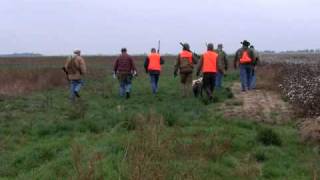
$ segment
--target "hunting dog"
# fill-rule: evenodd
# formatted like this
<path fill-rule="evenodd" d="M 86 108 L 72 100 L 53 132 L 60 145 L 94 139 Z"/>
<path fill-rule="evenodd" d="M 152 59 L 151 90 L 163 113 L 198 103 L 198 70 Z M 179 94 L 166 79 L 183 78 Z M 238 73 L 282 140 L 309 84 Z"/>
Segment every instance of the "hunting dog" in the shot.
<path fill-rule="evenodd" d="M 201 78 L 194 80 L 193 80 L 192 84 L 193 92 L 195 97 L 200 97 L 198 96 L 202 97 L 203 85 L 203 79 L 201 76 Z"/>

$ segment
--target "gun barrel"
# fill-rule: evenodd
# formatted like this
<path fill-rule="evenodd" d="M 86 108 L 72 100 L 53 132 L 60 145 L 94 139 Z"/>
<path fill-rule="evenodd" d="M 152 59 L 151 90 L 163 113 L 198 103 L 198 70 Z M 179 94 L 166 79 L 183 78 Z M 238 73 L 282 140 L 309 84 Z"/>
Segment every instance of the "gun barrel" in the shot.
<path fill-rule="evenodd" d="M 159 39 L 158 44 L 158 48 L 157 52 L 160 53 L 161 43 Z"/>

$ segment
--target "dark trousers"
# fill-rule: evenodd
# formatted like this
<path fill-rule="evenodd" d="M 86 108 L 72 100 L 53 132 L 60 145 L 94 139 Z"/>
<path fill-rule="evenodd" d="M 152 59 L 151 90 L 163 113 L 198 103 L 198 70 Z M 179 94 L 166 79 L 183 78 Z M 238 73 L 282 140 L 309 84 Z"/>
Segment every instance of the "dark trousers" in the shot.
<path fill-rule="evenodd" d="M 216 73 L 203 73 L 203 88 L 209 98 L 212 99 L 213 93 L 215 87 L 216 77 Z"/>

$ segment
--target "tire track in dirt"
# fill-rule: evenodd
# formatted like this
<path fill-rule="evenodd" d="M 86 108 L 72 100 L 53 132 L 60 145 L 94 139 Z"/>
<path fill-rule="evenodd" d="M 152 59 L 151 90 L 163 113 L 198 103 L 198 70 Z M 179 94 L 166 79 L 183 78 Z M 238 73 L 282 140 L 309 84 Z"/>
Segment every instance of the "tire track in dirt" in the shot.
<path fill-rule="evenodd" d="M 235 98 L 224 103 L 221 108 L 222 108 L 225 116 L 228 117 L 239 117 L 246 118 L 253 121 L 263 122 L 275 124 L 280 124 L 285 123 L 291 120 L 291 109 L 289 104 L 283 101 L 282 97 L 278 93 L 261 89 L 245 92 L 241 92 L 240 87 L 240 83 L 235 83 L 231 88 L 234 94 Z"/>

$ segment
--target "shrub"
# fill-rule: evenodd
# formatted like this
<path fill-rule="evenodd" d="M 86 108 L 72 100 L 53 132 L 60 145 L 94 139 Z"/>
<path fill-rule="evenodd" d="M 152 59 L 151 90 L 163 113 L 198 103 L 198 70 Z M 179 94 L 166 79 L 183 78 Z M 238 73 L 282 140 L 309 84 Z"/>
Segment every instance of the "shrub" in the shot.
<path fill-rule="evenodd" d="M 267 160 L 267 157 L 264 151 L 259 151 L 255 153 L 255 158 L 257 162 L 263 162 Z"/>
<path fill-rule="evenodd" d="M 267 146 L 271 145 L 280 146 L 282 145 L 282 142 L 280 136 L 273 130 L 269 128 L 264 129 L 260 130 L 259 129 L 257 136 L 257 138 L 258 142 L 259 142 Z"/>

